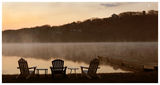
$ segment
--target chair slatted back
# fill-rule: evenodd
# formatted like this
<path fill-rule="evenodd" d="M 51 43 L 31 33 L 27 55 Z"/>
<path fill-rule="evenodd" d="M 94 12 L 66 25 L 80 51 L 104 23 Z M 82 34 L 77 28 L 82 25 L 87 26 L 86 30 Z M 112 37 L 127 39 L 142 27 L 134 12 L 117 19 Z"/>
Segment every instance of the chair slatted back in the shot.
<path fill-rule="evenodd" d="M 59 59 L 57 59 L 53 61 L 52 62 L 53 69 L 59 71 L 63 71 L 64 61 Z"/>
<path fill-rule="evenodd" d="M 96 74 L 99 64 L 99 59 L 93 59 L 90 63 L 89 70 L 88 68 L 88 73 L 89 75 L 93 75 Z"/>
<path fill-rule="evenodd" d="M 30 74 L 29 73 L 28 65 L 27 61 L 22 58 L 21 59 L 20 58 L 18 62 L 19 66 L 19 67 L 21 74 L 26 75 Z"/>

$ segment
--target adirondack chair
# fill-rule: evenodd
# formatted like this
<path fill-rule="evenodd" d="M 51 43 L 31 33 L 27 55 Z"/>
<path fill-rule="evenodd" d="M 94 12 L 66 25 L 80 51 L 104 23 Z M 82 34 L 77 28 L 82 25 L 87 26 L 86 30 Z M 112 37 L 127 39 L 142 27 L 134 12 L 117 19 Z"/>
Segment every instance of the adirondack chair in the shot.
<path fill-rule="evenodd" d="M 100 76 L 96 74 L 97 70 L 99 67 L 98 68 L 99 63 L 99 59 L 95 58 L 96 59 L 93 59 L 90 63 L 89 67 L 87 67 L 81 66 L 82 77 L 83 76 L 85 76 L 90 79 L 95 78 L 102 78 Z M 84 69 L 89 69 L 87 70 Z"/>
<path fill-rule="evenodd" d="M 64 61 L 59 59 L 54 60 L 52 62 L 52 66 L 50 67 L 53 79 L 56 74 L 60 74 L 63 75 L 63 79 L 66 75 L 66 71 L 67 67 L 64 67 Z"/>
<path fill-rule="evenodd" d="M 28 65 L 27 61 L 22 58 L 21 59 L 20 58 L 18 62 L 19 66 L 19 67 L 16 68 L 19 69 L 20 69 L 20 75 L 16 77 L 18 78 L 21 77 L 22 78 L 29 79 L 30 77 L 35 75 L 35 73 L 36 67 L 30 67 L 29 69 Z M 32 71 L 30 69 L 34 69 Z"/>

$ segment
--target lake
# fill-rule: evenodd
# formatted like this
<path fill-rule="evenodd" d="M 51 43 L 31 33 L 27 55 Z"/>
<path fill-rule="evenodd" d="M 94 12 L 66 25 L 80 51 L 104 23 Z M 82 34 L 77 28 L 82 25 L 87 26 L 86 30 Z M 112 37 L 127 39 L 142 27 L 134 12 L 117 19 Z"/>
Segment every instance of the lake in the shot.
<path fill-rule="evenodd" d="M 17 69 L 18 65 L 18 61 L 21 57 L 27 60 L 29 66 L 37 66 L 37 68 L 48 68 L 48 72 L 51 73 L 50 71 L 51 61 L 55 59 L 63 59 L 64 61 L 65 66 L 70 67 L 90 66 L 89 65 L 90 61 L 98 56 L 102 57 L 101 58 L 100 68 L 97 73 L 105 73 L 126 72 L 130 72 L 122 67 L 128 68 L 127 67 L 134 67 L 142 68 L 142 66 L 147 65 L 158 65 L 158 43 L 156 42 L 107 42 L 103 42 L 95 43 L 97 42 L 94 43 L 3 43 L 2 46 L 2 74 L 19 74 L 19 70 Z M 81 73 L 80 68 L 77 72 L 77 73 Z M 71 72 L 69 71 L 71 70 L 67 69 L 67 73 Z"/>

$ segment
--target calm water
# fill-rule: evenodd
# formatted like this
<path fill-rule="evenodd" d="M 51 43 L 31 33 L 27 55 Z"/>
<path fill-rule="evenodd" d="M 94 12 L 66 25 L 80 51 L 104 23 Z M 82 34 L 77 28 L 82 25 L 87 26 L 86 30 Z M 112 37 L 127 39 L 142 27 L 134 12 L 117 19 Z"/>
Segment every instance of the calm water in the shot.
<path fill-rule="evenodd" d="M 101 67 L 98 71 L 98 73 L 103 73 L 124 72 L 129 72 L 125 70 L 122 70 L 122 62 L 124 65 L 123 66 L 127 66 L 140 67 L 143 65 L 157 65 L 158 61 L 158 43 L 156 42 L 142 42 L 132 43 L 134 42 L 124 43 L 117 42 L 115 43 L 36 43 L 22 44 L 14 43 L 6 44 L 8 43 L 3 43 L 2 48 L 2 56 L 3 54 L 2 63 L 3 67 L 2 68 L 2 73 L 5 74 L 19 74 L 19 70 L 15 68 L 19 66 L 17 61 L 22 57 L 26 59 L 30 67 L 31 66 L 36 66 L 39 68 L 48 68 L 48 72 L 50 73 L 50 69 L 49 68 L 51 65 L 51 61 L 58 58 L 63 59 L 65 62 L 65 66 L 72 67 L 88 66 L 90 61 L 97 56 L 101 56 L 101 62 L 100 67 Z M 80 69 L 76 72 L 80 73 Z M 71 72 L 67 69 L 67 73 Z"/>

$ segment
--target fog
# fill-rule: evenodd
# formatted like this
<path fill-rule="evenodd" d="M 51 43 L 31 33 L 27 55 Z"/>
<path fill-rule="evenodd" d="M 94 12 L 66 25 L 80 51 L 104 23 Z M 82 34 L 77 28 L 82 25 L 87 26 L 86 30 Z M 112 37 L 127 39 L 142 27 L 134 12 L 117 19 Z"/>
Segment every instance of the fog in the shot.
<path fill-rule="evenodd" d="M 13 56 L 17 56 L 27 58 L 32 58 L 39 59 L 48 60 L 52 58 L 60 58 L 73 61 L 76 62 L 83 62 L 89 64 L 90 61 L 98 56 L 100 56 L 101 64 L 103 64 L 110 65 L 114 67 L 114 69 L 120 68 L 124 69 L 128 68 L 133 69 L 139 69 L 143 68 L 143 65 L 149 65 L 149 64 L 153 65 L 157 65 L 158 61 L 158 43 L 156 42 L 112 42 L 106 43 L 100 42 L 102 43 L 26 43 L 3 43 L 2 46 L 2 55 L 4 56 L 8 56 L 12 57 Z"/>

